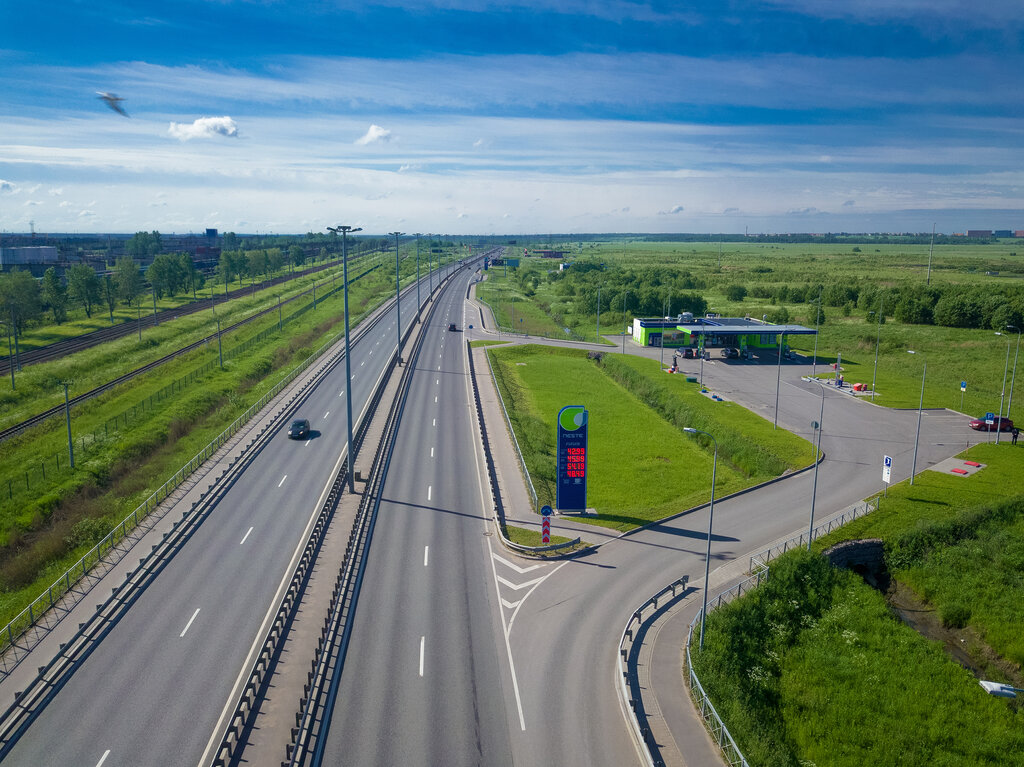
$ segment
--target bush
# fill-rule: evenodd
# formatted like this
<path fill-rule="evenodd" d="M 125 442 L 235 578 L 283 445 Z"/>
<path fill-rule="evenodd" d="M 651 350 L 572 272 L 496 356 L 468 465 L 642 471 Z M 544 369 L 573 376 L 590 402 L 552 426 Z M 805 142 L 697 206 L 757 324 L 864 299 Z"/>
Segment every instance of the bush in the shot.
<path fill-rule="evenodd" d="M 742 302 L 747 295 L 747 290 L 745 286 L 738 284 L 727 285 L 724 291 L 726 297 L 729 301 L 738 302 Z"/>
<path fill-rule="evenodd" d="M 942 605 L 939 609 L 939 613 L 943 626 L 950 628 L 964 628 L 968 623 L 971 617 L 972 612 L 970 607 L 961 603 Z"/>

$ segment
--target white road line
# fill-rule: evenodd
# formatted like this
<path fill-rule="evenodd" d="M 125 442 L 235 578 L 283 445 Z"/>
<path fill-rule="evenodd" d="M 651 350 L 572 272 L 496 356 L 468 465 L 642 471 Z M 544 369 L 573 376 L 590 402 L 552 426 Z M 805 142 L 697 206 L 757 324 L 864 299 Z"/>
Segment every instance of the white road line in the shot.
<path fill-rule="evenodd" d="M 326 411 L 323 417 L 325 419 L 329 416 L 330 412 L 331 411 Z"/>
<path fill-rule="evenodd" d="M 286 479 L 287 479 L 287 475 L 284 475 L 278 485 L 278 488 L 280 488 L 283 484 Z"/>
<path fill-rule="evenodd" d="M 428 565 L 429 549 L 429 545 L 425 546 L 424 555 L 424 567 L 427 567 Z"/>
<path fill-rule="evenodd" d="M 440 364 L 437 369 L 440 370 L 441 368 Z"/>
<path fill-rule="evenodd" d="M 425 640 L 425 636 L 421 636 L 419 659 L 419 676 L 423 678 L 424 672 L 424 662 Z"/>
<path fill-rule="evenodd" d="M 507 560 L 496 554 L 492 553 L 492 558 L 502 563 L 521 574 L 524 574 L 544 566 L 540 564 L 535 564 L 524 568 L 517 565 L 512 562 Z"/>
<path fill-rule="evenodd" d="M 520 603 L 520 601 L 512 602 L 511 603 L 507 601 L 502 597 L 500 600 L 503 606 L 509 609 L 513 609 L 517 607 Z"/>
<path fill-rule="evenodd" d="M 436 418 L 434 418 L 432 422 L 432 426 L 436 427 Z"/>
<path fill-rule="evenodd" d="M 428 486 L 428 495 L 427 500 L 429 501 L 431 500 L 432 490 L 432 486 Z"/>
<path fill-rule="evenodd" d="M 97 764 L 96 767 L 102 767 L 106 759 L 110 753 L 110 749 L 106 750 Z"/>
<path fill-rule="evenodd" d="M 195 619 L 199 613 L 201 608 L 197 608 L 179 636 L 179 638 L 183 638 Z"/>
<path fill-rule="evenodd" d="M 253 530 L 254 528 L 251 526 L 248 530 L 245 535 L 242 539 L 239 545 L 243 545 Z"/>
<path fill-rule="evenodd" d="M 345 395 L 345 390 L 341 390 L 341 391 L 338 396 L 340 397 Z"/>
<path fill-rule="evenodd" d="M 519 584 L 517 584 L 495 574 L 495 577 L 497 581 L 517 591 L 541 582 L 546 576 Z"/>
<path fill-rule="evenodd" d="M 439 379 L 436 379 L 435 384 L 435 385 L 439 385 Z"/>
<path fill-rule="evenodd" d="M 435 404 L 438 403 L 438 396 L 435 396 Z"/>
<path fill-rule="evenodd" d="M 430 457 L 433 458 L 434 456 L 434 449 L 435 448 L 431 447 L 430 452 Z"/>
<path fill-rule="evenodd" d="M 308 439 L 304 445 L 304 446 L 308 446 L 310 444 L 311 440 L 310 438 L 309 441 Z"/>

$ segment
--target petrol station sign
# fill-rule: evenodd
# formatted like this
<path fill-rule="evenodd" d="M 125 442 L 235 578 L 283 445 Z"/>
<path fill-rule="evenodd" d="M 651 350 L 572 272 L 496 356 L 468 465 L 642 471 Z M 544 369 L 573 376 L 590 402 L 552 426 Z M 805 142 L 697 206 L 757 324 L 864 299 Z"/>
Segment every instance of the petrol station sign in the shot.
<path fill-rule="evenodd" d="M 557 461 L 556 508 L 560 510 L 586 510 L 586 496 L 588 425 L 588 411 L 582 406 L 566 406 L 559 411 L 557 433 Z"/>

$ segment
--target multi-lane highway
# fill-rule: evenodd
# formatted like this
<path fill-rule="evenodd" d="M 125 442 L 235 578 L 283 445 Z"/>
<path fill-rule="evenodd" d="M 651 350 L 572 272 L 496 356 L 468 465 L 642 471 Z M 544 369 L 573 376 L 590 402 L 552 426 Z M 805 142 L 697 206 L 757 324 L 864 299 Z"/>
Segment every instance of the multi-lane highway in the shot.
<path fill-rule="evenodd" d="M 325 742 L 325 764 L 620 765 L 635 763 L 637 754 L 616 695 L 616 641 L 629 612 L 675 577 L 702 573 L 707 512 L 699 511 L 616 540 L 596 529 L 584 537 L 606 543 L 589 555 L 557 564 L 519 560 L 495 544 L 469 385 L 463 296 L 472 275 L 461 271 L 437 297 L 438 309 L 426 327 L 380 506 L 341 680 Z M 113 765 L 206 763 L 247 663 L 325 491 L 342 459 L 345 436 L 343 375 L 335 372 L 313 391 L 298 414 L 311 420 L 314 438 L 299 443 L 277 434 L 193 536 L 34 722 L 7 758 L 8 764 Z M 878 490 L 881 454 L 893 455 L 895 480 L 909 476 L 917 411 L 890 411 L 799 380 L 799 367 L 787 365 L 779 394 L 779 425 L 809 438 L 824 395 L 823 447 L 828 456 L 819 471 L 817 512 L 822 517 Z M 713 566 L 739 557 L 807 524 L 812 476 L 806 472 L 716 505 Z M 705 366 L 705 383 L 760 414 L 774 418 L 776 368 L 772 366 L 718 363 Z M 392 358 L 396 339 L 393 311 L 353 349 L 353 391 L 356 414 Z M 918 469 L 963 449 L 963 418 L 937 411 L 924 416 Z M 415 289 L 403 301 L 403 326 L 415 321 Z"/>
<path fill-rule="evenodd" d="M 193 536 L 81 666 L 13 748 L 5 762 L 15 765 L 196 765 L 204 757 L 254 648 L 261 640 L 313 520 L 343 458 L 346 436 L 344 371 L 340 366 L 310 393 L 297 414 L 310 420 L 313 435 L 306 441 L 291 441 L 282 429 L 258 455 Z M 397 338 L 394 307 L 352 349 L 353 412 L 357 418 L 378 379 L 391 367 Z M 416 321 L 416 289 L 403 294 L 403 327 Z"/>

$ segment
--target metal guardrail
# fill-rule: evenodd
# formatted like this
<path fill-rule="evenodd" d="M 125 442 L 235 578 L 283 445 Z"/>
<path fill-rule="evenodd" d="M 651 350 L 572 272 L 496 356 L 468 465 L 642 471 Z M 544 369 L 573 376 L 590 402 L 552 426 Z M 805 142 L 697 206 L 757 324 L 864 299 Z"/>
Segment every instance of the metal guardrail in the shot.
<path fill-rule="evenodd" d="M 680 596 L 685 591 L 690 576 L 684 575 L 658 592 L 633 612 L 620 637 L 618 660 L 620 686 L 619 690 L 620 698 L 629 711 L 629 723 L 638 747 L 642 749 L 647 767 L 654 767 L 655 760 L 650 751 L 652 736 L 649 728 L 640 722 L 637 708 L 642 702 L 639 681 L 636 675 L 630 672 L 630 665 L 636 665 L 636 657 L 642 644 L 636 642 L 636 629 L 644 624 L 643 610 L 652 606 L 656 613 L 659 608 L 659 601 L 671 592 L 671 598 L 677 598 L 677 588 Z M 648 616 L 648 621 L 653 617 L 653 613 Z"/>
<path fill-rule="evenodd" d="M 530 492 L 534 507 L 534 511 L 537 511 L 539 506 L 537 495 L 515 434 L 502 394 L 495 377 L 489 354 L 487 354 L 488 366 L 491 377 L 500 402 L 505 419 L 505 423 L 512 438 L 519 460 L 520 468 L 526 480 Z"/>
<path fill-rule="evenodd" d="M 326 342 L 285 376 L 269 391 L 241 415 L 226 429 L 190 460 L 43 592 L 0 631 L 0 682 L 84 596 L 88 591 L 108 570 L 119 562 L 135 542 L 151 529 L 160 517 L 150 520 L 150 524 L 142 524 L 144 520 L 207 460 L 228 444 L 241 429 L 287 386 L 312 365 L 344 335 L 343 330 Z M 344 356 L 341 349 L 324 362 L 318 376 Z M 383 314 L 379 313 L 358 332 L 359 338 L 376 325 Z M 307 382 L 294 396 L 302 394 L 309 387 Z M 85 580 L 88 586 L 80 590 L 74 588 Z M 101 572 L 92 572 L 100 564 L 105 566 Z"/>
<path fill-rule="evenodd" d="M 855 504 L 837 517 L 832 518 L 814 528 L 810 536 L 811 541 L 873 511 L 879 507 L 879 500 L 877 496 L 865 501 L 861 504 Z M 805 548 L 808 544 L 807 534 L 802 534 L 767 549 L 750 557 L 748 571 L 752 573 L 760 566 L 765 566 L 774 558 L 795 548 Z"/>

